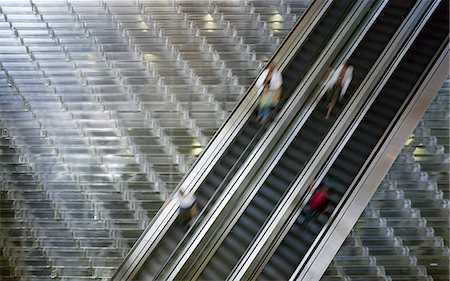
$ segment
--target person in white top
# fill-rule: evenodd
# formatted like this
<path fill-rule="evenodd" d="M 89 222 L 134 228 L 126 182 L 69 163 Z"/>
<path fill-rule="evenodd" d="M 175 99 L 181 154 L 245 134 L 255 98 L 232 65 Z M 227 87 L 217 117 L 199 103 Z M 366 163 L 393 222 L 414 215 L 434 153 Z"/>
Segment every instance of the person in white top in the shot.
<path fill-rule="evenodd" d="M 336 70 L 332 71 L 329 75 L 330 78 L 326 86 L 327 90 L 326 96 L 327 98 L 327 110 L 325 118 L 328 119 L 334 107 L 338 100 L 341 102 L 343 98 L 353 77 L 353 71 L 354 67 L 349 63 L 351 62 L 347 61 L 345 63 L 339 66 Z"/>
<path fill-rule="evenodd" d="M 258 116 L 257 119 L 261 122 L 265 122 L 272 110 L 277 105 L 281 98 L 281 87 L 283 82 L 281 73 L 279 71 L 275 70 L 273 64 L 269 64 L 269 66 L 263 71 L 259 77 L 256 82 L 257 92 L 259 95 Z"/>
<path fill-rule="evenodd" d="M 179 190 L 174 195 L 170 196 L 166 202 L 164 203 L 163 207 L 167 206 L 171 200 L 176 200 L 178 205 L 179 215 L 178 222 L 182 224 L 190 224 L 192 220 L 196 218 L 199 212 L 196 195 L 190 194 L 185 195 L 183 191 Z"/>

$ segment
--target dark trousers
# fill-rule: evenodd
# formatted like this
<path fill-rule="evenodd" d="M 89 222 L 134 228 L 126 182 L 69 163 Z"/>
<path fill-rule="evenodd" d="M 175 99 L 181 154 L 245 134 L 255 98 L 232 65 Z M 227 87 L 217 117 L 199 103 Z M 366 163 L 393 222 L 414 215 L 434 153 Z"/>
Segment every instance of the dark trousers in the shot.
<path fill-rule="evenodd" d="M 308 225 L 310 221 L 314 220 L 317 218 L 321 211 L 317 209 L 315 209 L 311 208 L 308 204 L 308 206 L 306 206 L 304 210 L 305 216 L 303 223 L 304 226 Z"/>
<path fill-rule="evenodd" d="M 332 88 L 328 90 L 326 95 L 327 99 L 327 103 L 333 102 L 337 102 L 339 98 L 341 90 L 341 86 L 337 84 L 334 84 Z"/>
<path fill-rule="evenodd" d="M 261 122 L 266 121 L 272 111 L 273 111 L 274 107 L 270 106 L 265 106 L 263 107 L 258 107 L 258 117 Z"/>

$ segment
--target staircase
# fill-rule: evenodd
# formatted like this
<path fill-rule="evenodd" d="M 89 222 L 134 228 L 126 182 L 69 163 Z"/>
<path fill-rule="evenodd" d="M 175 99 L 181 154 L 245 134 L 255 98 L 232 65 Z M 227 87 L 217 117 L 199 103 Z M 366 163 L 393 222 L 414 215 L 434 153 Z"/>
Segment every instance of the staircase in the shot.
<path fill-rule="evenodd" d="M 63 1 L 43 0 L 23 1 L 1 0 L 0 5 L 0 35 L 3 45 L 0 51 L 0 121 L 2 132 L 0 137 L 1 249 L 1 280 L 105 280 L 110 277 L 140 234 L 231 110 L 280 42 L 286 35 L 307 6 L 307 2 L 271 0 L 257 1 L 208 1 L 183 0 L 177 1 Z"/>

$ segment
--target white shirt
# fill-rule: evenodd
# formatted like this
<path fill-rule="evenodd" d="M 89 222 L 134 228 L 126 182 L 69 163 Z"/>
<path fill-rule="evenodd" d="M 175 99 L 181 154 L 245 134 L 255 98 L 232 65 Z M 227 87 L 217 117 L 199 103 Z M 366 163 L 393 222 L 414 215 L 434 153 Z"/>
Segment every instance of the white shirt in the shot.
<path fill-rule="evenodd" d="M 282 83 L 283 83 L 282 78 L 282 76 L 280 72 L 276 70 L 273 70 L 272 75 L 270 82 L 270 90 L 275 90 L 281 87 Z M 267 67 L 261 74 L 257 80 L 255 85 L 258 89 L 258 92 L 262 91 L 262 87 L 264 84 L 264 82 L 269 72 L 269 70 Z"/>
<path fill-rule="evenodd" d="M 185 209 L 191 208 L 194 204 L 196 202 L 196 198 L 195 195 L 191 194 L 183 195 L 179 195 L 181 194 L 177 192 L 174 196 L 173 198 L 177 200 L 178 203 L 180 208 Z"/>
<path fill-rule="evenodd" d="M 350 65 L 350 66 L 347 67 L 346 71 L 342 80 L 342 85 L 340 96 L 344 96 L 352 79 L 353 75 L 353 71 L 354 67 Z M 338 80 L 340 72 L 341 72 L 344 65 L 343 64 L 329 74 L 330 79 L 327 84 L 327 89 L 331 89 Z"/>

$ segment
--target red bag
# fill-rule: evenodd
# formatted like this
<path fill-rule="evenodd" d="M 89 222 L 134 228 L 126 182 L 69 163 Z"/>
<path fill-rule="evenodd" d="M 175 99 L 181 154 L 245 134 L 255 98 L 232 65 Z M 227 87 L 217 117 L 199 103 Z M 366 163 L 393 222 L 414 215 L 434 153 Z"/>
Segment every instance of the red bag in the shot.
<path fill-rule="evenodd" d="M 310 207 L 314 210 L 319 210 L 323 208 L 324 208 L 328 198 L 328 190 L 325 188 L 321 187 L 313 194 L 309 201 L 309 203 Z"/>

